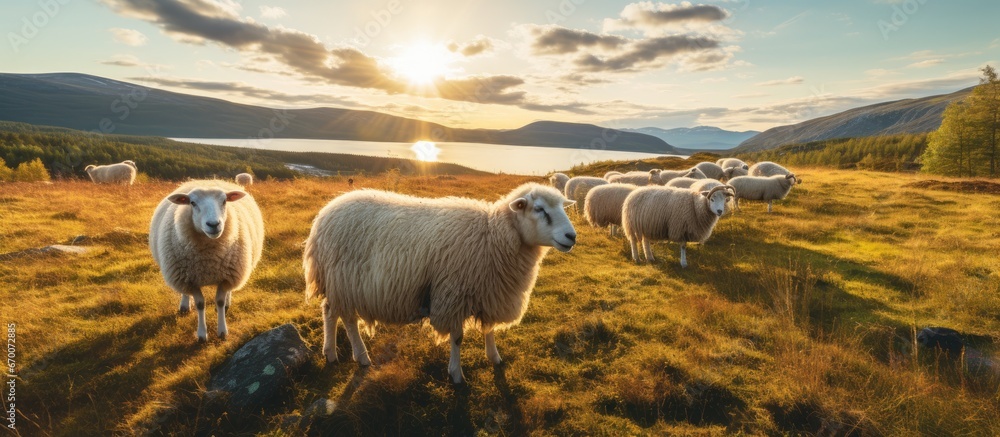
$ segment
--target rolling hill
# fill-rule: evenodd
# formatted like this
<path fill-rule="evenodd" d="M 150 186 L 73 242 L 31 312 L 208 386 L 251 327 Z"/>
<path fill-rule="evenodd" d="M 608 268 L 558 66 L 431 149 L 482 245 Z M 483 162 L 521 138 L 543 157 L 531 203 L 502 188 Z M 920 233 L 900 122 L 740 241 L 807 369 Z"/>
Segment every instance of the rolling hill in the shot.
<path fill-rule="evenodd" d="M 626 131 L 640 133 L 657 137 L 676 147 L 692 150 L 726 150 L 734 148 L 744 141 L 760 133 L 759 131 L 730 131 L 711 126 L 698 126 L 691 128 L 682 128 L 664 129 L 653 127 L 647 127 L 635 129 L 622 129 Z"/>
<path fill-rule="evenodd" d="M 595 125 L 543 121 L 512 130 L 456 129 L 434 123 L 375 112 L 335 108 L 318 108 L 283 110 L 240 104 L 218 99 L 171 92 L 95 76 L 73 73 L 0 74 L 0 120 L 4 120 L 106 133 L 191 138 L 246 138 L 265 137 L 402 142 L 430 139 L 437 141 L 470 142 L 572 148 L 590 148 L 593 140 L 601 138 L 606 129 Z M 612 141 L 606 141 L 606 149 L 676 155 L 677 150 L 661 139 L 639 133 L 622 132 Z"/>
<path fill-rule="evenodd" d="M 733 152 L 742 153 L 772 149 L 787 144 L 800 143 L 837 138 L 850 138 L 911 133 L 924 133 L 936 130 L 940 125 L 943 112 L 948 104 L 966 97 L 971 93 L 972 87 L 949 94 L 938 95 L 915 99 L 907 99 L 876 104 L 852 109 L 839 113 L 806 121 L 796 124 L 771 128 L 741 143 Z"/>

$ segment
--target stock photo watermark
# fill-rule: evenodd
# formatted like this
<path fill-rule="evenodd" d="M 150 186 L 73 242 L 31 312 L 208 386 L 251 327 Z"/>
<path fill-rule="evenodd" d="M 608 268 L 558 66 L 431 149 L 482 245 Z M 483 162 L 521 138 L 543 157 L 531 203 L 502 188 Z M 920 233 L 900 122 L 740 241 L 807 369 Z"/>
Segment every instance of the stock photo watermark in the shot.
<path fill-rule="evenodd" d="M 919 12 L 921 6 L 927 3 L 928 0 L 905 0 L 899 3 L 891 5 L 892 12 L 888 19 L 889 20 L 881 19 L 876 23 L 884 40 L 888 41 L 891 33 L 897 31 L 909 21 L 912 16 Z"/>
<path fill-rule="evenodd" d="M 16 429 L 16 386 L 17 382 L 16 363 L 16 323 L 7 323 L 7 342 L 5 372 L 6 376 L 6 381 L 3 392 L 6 427 L 10 429 Z"/>
<path fill-rule="evenodd" d="M 403 12 L 402 0 L 391 0 L 386 3 L 384 7 L 371 10 L 369 14 L 371 19 L 360 26 L 355 26 L 355 35 L 351 42 L 355 45 L 362 48 L 367 46 L 374 39 L 391 23 L 394 16 Z"/>
<path fill-rule="evenodd" d="M 8 32 L 7 37 L 10 45 L 14 53 L 19 53 L 21 48 L 26 45 L 40 33 L 41 29 L 47 26 L 62 10 L 63 6 L 67 5 L 72 0 L 41 0 L 37 2 L 38 10 L 28 16 L 23 16 L 20 21 L 20 27 L 17 32 Z"/>

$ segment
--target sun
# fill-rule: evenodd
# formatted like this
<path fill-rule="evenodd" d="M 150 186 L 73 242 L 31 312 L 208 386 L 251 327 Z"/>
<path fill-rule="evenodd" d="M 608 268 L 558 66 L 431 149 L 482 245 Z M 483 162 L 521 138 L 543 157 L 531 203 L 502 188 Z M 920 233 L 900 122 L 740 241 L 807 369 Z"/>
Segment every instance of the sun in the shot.
<path fill-rule="evenodd" d="M 437 79 L 449 72 L 449 65 L 453 60 L 453 54 L 446 47 L 425 42 L 419 42 L 404 48 L 401 54 L 391 60 L 392 67 L 397 73 L 413 85 L 430 85 Z"/>
<path fill-rule="evenodd" d="M 414 151 L 418 160 L 428 162 L 435 162 L 438 160 L 438 156 L 442 151 L 434 142 L 428 141 L 418 141 L 411 146 L 411 150 Z"/>

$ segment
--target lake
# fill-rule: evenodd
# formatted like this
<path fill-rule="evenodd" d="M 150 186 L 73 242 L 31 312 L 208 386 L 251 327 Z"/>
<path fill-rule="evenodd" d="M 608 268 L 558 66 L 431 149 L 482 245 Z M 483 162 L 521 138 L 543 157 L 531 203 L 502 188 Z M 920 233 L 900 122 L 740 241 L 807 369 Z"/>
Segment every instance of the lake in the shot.
<path fill-rule="evenodd" d="M 441 142 L 420 145 L 419 149 L 427 161 L 436 156 L 436 161 L 453 163 L 484 171 L 531 175 L 543 175 L 553 171 L 566 170 L 575 165 L 607 160 L 622 160 L 643 159 L 663 155 L 644 153 L 601 150 L 576 149 L 452 142 Z M 231 139 L 171 138 L 183 142 L 297 152 L 319 152 L 413 159 L 418 159 L 417 151 L 413 151 L 414 143 L 394 142 L 373 142 L 341 140 L 289 139 Z"/>

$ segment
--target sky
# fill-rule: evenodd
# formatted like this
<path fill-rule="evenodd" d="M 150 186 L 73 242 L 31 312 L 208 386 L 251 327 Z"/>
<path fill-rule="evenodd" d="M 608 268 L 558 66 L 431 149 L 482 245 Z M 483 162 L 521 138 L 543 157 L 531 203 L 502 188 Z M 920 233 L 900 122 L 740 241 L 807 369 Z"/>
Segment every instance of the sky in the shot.
<path fill-rule="evenodd" d="M 873 103 L 953 92 L 976 84 L 983 65 L 1000 66 L 1000 2 L 989 0 L 768 0 L 720 0 L 701 3 L 576 0 L 387 0 L 383 1 L 227 0 L 32 0 L 0 3 L 0 29 L 6 40 L 0 47 L 0 73 L 80 72 L 173 91 L 277 108 L 335 107 L 377 111 L 465 128 L 515 128 L 539 120 L 591 123 L 613 128 L 717 126 L 729 130 L 765 130 Z"/>

